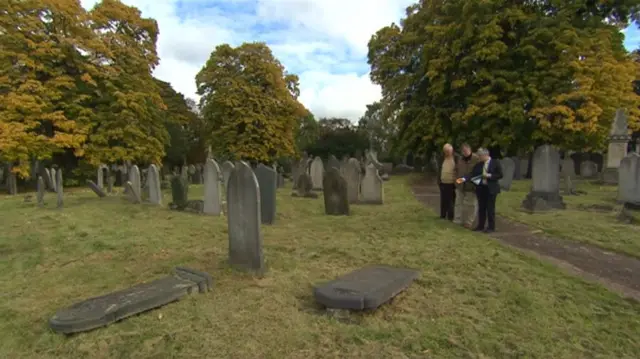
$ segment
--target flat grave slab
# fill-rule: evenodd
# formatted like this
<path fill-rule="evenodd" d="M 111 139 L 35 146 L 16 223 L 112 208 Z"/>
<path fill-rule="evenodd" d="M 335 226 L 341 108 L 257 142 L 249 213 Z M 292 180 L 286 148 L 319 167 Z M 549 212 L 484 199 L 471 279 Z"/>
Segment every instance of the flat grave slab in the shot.
<path fill-rule="evenodd" d="M 416 270 L 377 265 L 365 267 L 349 273 L 329 282 L 314 287 L 314 297 L 318 303 L 328 308 L 335 309 L 368 310 L 375 309 L 391 299 L 404 290 L 420 275 Z"/>
<path fill-rule="evenodd" d="M 182 297 L 195 291 L 203 293 L 212 289 L 213 281 L 210 274 L 183 267 L 176 267 L 174 274 L 151 282 L 139 284 L 129 288 L 79 302 L 71 306 L 58 311 L 49 321 L 50 328 L 59 333 L 69 334 L 86 331 L 105 326 L 133 315 L 153 309 L 178 300 Z"/>

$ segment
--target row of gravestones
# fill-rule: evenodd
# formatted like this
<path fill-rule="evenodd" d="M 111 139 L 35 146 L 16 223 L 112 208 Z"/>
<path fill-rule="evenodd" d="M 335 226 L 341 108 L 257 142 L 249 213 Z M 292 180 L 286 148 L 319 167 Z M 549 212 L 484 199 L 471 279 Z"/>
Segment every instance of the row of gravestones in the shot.
<path fill-rule="evenodd" d="M 379 204 L 383 204 L 383 183 L 384 179 L 379 175 L 378 167 L 372 162 L 366 165 L 364 177 L 362 174 L 362 165 L 357 159 L 351 158 L 346 161 L 340 162 L 334 156 L 330 156 L 327 165 L 330 170 L 334 168 L 344 180 L 346 184 L 347 192 L 347 201 L 351 204 L 358 203 Z M 304 158 L 293 166 L 294 196 L 303 197 L 318 197 L 313 194 L 313 190 L 319 191 L 324 189 L 324 179 L 329 171 L 325 171 L 324 164 L 320 157 L 316 157 L 310 161 Z"/>
<path fill-rule="evenodd" d="M 57 169 L 52 168 L 50 169 L 44 168 L 43 175 L 39 175 L 37 180 L 36 191 L 37 204 L 40 208 L 45 206 L 45 194 L 47 190 L 57 193 L 57 208 L 63 208 L 63 195 L 64 191 L 63 180 L 63 174 L 61 169 Z"/>

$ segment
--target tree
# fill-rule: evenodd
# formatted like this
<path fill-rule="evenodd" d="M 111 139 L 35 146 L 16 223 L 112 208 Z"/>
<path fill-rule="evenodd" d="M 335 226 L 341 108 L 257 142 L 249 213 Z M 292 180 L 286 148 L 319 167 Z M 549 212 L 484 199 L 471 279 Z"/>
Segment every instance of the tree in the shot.
<path fill-rule="evenodd" d="M 369 148 L 386 153 L 389 151 L 391 142 L 396 135 L 394 130 L 393 123 L 389 121 L 384 112 L 385 108 L 383 102 L 379 101 L 374 102 L 374 103 L 367 105 L 367 109 L 364 115 L 360 119 L 358 123 L 359 130 L 367 133 L 369 138 Z"/>
<path fill-rule="evenodd" d="M 298 123 L 308 112 L 297 100 L 299 93 L 297 76 L 286 73 L 280 62 L 275 58 L 267 45 L 263 43 L 245 43 L 238 47 L 234 48 L 226 44 L 217 46 L 204 66 L 196 76 L 197 91 L 201 98 L 200 107 L 206 126 L 207 142 L 218 156 L 260 162 L 272 162 L 280 157 L 289 156 L 295 153 L 295 141 L 294 137 Z"/>
<path fill-rule="evenodd" d="M 624 50 L 617 26 L 626 23 L 630 16 L 627 5 L 606 6 L 584 1 L 569 3 L 485 1 L 456 1 L 424 0 L 408 9 L 400 26 L 393 24 L 378 31 L 369 42 L 369 60 L 372 80 L 381 85 L 384 103 L 388 106 L 383 117 L 393 122 L 398 130 L 398 145 L 402 150 L 433 151 L 446 142 L 466 141 L 477 145 L 498 146 L 512 153 L 518 150 L 528 150 L 543 142 L 551 142 L 567 149 L 584 150 L 603 148 L 616 108 L 629 108 L 631 127 L 638 126 L 638 98 L 632 95 L 631 81 L 636 77 L 637 67 Z"/>
<path fill-rule="evenodd" d="M 362 131 L 351 123 L 348 119 L 340 118 L 323 118 L 318 121 L 319 131 L 319 137 L 315 142 L 304 149 L 313 156 L 319 156 L 323 158 L 328 158 L 330 154 L 337 157 L 350 156 L 355 156 L 357 152 L 361 151 L 368 147 L 368 137 L 366 132 Z"/>
<path fill-rule="evenodd" d="M 301 118 L 298 127 L 295 137 L 296 148 L 301 152 L 306 150 L 318 141 L 320 134 L 320 125 L 316 120 L 313 114 L 309 113 L 308 115 Z"/>
<path fill-rule="evenodd" d="M 103 51 L 104 47 L 88 26 L 89 18 L 77 0 L 32 0 L 27 1 L 6 1 L 0 12 L 0 159 L 18 165 L 13 168 L 22 177 L 29 176 L 30 159 L 50 159 L 53 154 L 69 149 L 79 156 L 83 154 L 83 145 L 94 119 L 93 113 L 87 103 L 96 85 L 95 78 L 99 76 L 100 66 L 87 60 L 90 52 Z"/>

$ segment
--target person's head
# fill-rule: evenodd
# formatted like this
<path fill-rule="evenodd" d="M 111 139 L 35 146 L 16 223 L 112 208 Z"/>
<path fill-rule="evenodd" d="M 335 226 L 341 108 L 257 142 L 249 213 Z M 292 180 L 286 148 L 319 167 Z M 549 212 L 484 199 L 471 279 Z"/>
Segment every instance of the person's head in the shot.
<path fill-rule="evenodd" d="M 462 155 L 463 153 L 464 157 L 469 157 L 472 153 L 471 147 L 467 143 L 463 143 L 461 147 Z"/>
<path fill-rule="evenodd" d="M 477 154 L 480 160 L 484 162 L 488 160 L 490 156 L 489 157 L 489 152 L 487 149 L 483 148 L 479 148 L 477 151 Z"/>
<path fill-rule="evenodd" d="M 448 143 L 443 146 L 443 152 L 446 158 L 452 155 L 453 153 L 453 147 Z"/>

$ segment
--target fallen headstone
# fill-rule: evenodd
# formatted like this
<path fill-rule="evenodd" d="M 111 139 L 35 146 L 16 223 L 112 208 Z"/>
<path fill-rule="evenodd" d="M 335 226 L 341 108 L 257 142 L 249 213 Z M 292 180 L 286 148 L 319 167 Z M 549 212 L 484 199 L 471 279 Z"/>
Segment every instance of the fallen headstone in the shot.
<path fill-rule="evenodd" d="M 391 299 L 404 290 L 418 277 L 419 272 L 414 270 L 377 265 L 365 267 L 349 273 L 329 282 L 314 287 L 314 297 L 317 302 L 327 308 L 336 309 L 367 310 L 375 309 Z"/>
<path fill-rule="evenodd" d="M 59 333 L 69 334 L 86 331 L 105 326 L 133 315 L 153 309 L 178 300 L 182 297 L 197 290 L 202 293 L 212 289 L 213 281 L 209 274 L 178 266 L 175 270 L 175 274 L 146 283 L 139 284 L 132 287 L 105 295 L 88 299 L 61 310 L 56 313 L 49 321 L 50 328 Z"/>
<path fill-rule="evenodd" d="M 92 181 L 90 180 L 89 179 L 88 184 L 89 188 L 97 195 L 101 198 L 106 197 L 106 193 L 104 192 L 102 188 Z"/>

